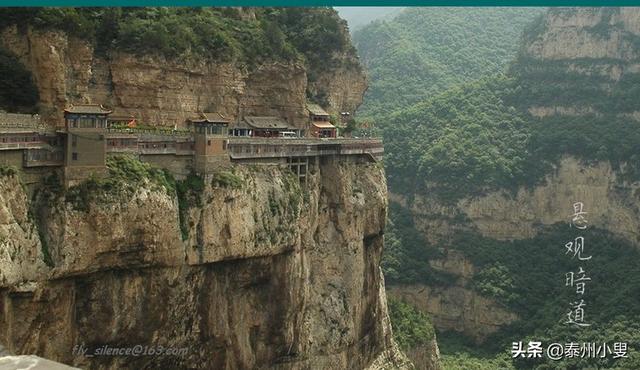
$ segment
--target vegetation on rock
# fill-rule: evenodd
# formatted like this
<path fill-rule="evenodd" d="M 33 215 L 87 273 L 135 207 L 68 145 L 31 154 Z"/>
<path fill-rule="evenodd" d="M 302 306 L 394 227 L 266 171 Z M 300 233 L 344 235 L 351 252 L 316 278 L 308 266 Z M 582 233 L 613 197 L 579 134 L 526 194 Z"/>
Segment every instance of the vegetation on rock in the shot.
<path fill-rule="evenodd" d="M 422 312 L 416 309 L 411 305 L 400 300 L 390 298 L 388 300 L 389 314 L 394 332 L 394 337 L 400 347 L 404 350 L 427 344 L 433 340 L 435 336 L 435 331 L 428 317 Z"/>
<path fill-rule="evenodd" d="M 38 29 L 60 30 L 93 43 L 99 52 L 107 53 L 113 50 L 119 50 L 139 54 L 155 54 L 173 58 L 183 58 L 189 55 L 223 61 L 237 61 L 252 64 L 269 60 L 288 60 L 299 58 L 306 61 L 313 69 L 325 67 L 334 60 L 334 54 L 344 52 L 354 54 L 344 23 L 331 8 L 202 8 L 160 7 L 132 8 L 109 7 L 105 8 L 6 8 L 0 10 L 0 29 L 14 24 L 20 27 L 32 26 Z"/>
<path fill-rule="evenodd" d="M 12 177 L 16 175 L 18 172 L 17 168 L 14 166 L 0 165 L 0 176 Z"/>
<path fill-rule="evenodd" d="M 165 191 L 173 195 L 176 191 L 174 178 L 165 171 L 151 166 L 150 164 L 142 162 L 133 157 L 124 155 L 107 157 L 107 165 L 108 175 L 104 177 L 98 177 L 94 176 L 83 182 L 75 186 L 70 187 L 64 194 L 66 201 L 74 205 L 76 209 L 86 211 L 94 198 L 106 199 L 115 195 L 129 196 L 143 186 L 152 186 L 153 189 Z"/>
<path fill-rule="evenodd" d="M 512 190 L 542 183 L 564 155 L 578 157 L 587 165 L 596 161 L 610 161 L 621 186 L 640 179 L 640 131 L 632 114 L 640 109 L 637 84 L 639 74 L 627 70 L 619 79 L 611 79 L 607 67 L 624 64 L 625 60 L 593 59 L 547 60 L 533 58 L 523 49 L 516 55 L 517 37 L 511 38 L 509 49 L 490 41 L 473 43 L 469 48 L 487 48 L 492 60 L 482 51 L 465 58 L 441 46 L 442 40 L 455 40 L 458 35 L 457 26 L 424 21 L 429 15 L 415 16 L 429 27 L 438 27 L 430 32 L 410 23 L 411 11 L 390 22 L 376 22 L 356 34 L 356 42 L 372 80 L 363 113 L 374 116 L 375 127 L 385 140 L 385 164 L 390 192 L 403 195 L 407 205 L 391 204 L 382 265 L 389 283 L 452 284 L 456 281 L 436 274 L 429 266 L 429 260 L 437 257 L 442 245 L 432 245 L 416 230 L 411 212 L 414 194 L 447 206 L 491 191 Z M 457 353 L 446 339 L 441 347 L 446 368 L 505 368 L 574 369 L 590 367 L 609 368 L 638 368 L 638 355 L 622 360 L 569 359 L 558 363 L 539 361 L 512 361 L 504 351 L 512 341 L 527 339 L 559 342 L 608 341 L 634 337 L 638 329 L 632 318 L 640 316 L 640 281 L 633 265 L 640 257 L 637 248 L 603 230 L 589 228 L 589 247 L 594 257 L 586 271 L 594 278 L 586 296 L 588 320 L 598 324 L 586 330 L 570 330 L 564 323 L 572 291 L 564 285 L 564 274 L 579 268 L 574 260 L 564 255 L 564 243 L 576 237 L 564 224 L 539 229 L 540 235 L 526 240 L 502 241 L 485 238 L 474 232 L 456 234 L 446 244 L 462 251 L 478 270 L 468 287 L 502 304 L 521 318 L 488 338 L 481 354 L 462 346 Z M 604 39 L 621 26 L 609 21 L 617 9 L 593 11 L 604 20 L 586 31 Z M 531 13 L 533 22 L 526 28 L 523 43 L 539 40 L 548 27 L 547 19 Z M 538 119 L 529 112 L 530 107 L 575 109 L 576 115 L 553 115 Z M 631 34 L 622 35 L 635 56 L 640 45 Z M 517 23 L 507 19 L 502 33 L 521 32 L 510 27 Z M 558 9 L 550 11 L 568 17 L 576 10 Z M 631 354 L 638 351 L 638 342 L 628 338 Z M 433 61 L 451 60 L 449 71 Z M 463 28 L 473 31 L 476 20 L 470 20 Z M 488 68 L 477 69 L 478 61 Z M 517 26 L 525 30 L 524 21 Z"/>
<path fill-rule="evenodd" d="M 226 170 L 221 170 L 214 173 L 212 177 L 212 186 L 216 187 L 220 187 L 234 189 L 241 189 L 243 185 L 244 181 L 242 177 L 236 174 L 232 171 Z"/>
<path fill-rule="evenodd" d="M 452 86 L 470 82 L 482 77 L 504 71 L 516 54 L 522 29 L 540 13 L 542 9 L 526 8 L 431 8 L 408 8 L 390 20 L 373 22 L 354 33 L 353 39 L 369 77 L 369 88 L 358 114 L 373 118 L 420 102 Z"/>

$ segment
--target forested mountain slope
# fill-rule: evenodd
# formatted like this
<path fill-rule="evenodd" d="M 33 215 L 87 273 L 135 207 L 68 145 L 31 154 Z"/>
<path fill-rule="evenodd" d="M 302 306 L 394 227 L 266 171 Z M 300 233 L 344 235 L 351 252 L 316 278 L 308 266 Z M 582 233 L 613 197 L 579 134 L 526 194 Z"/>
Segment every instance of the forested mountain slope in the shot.
<path fill-rule="evenodd" d="M 483 76 L 503 71 L 516 54 L 521 33 L 525 25 L 543 11 L 538 8 L 407 8 L 391 20 L 374 22 L 353 33 L 353 40 L 368 74 L 369 86 L 363 106 L 359 110 L 359 114 L 372 117 L 417 103 L 456 84 L 470 82 Z"/>
<path fill-rule="evenodd" d="M 638 155 L 640 151 L 640 125 L 636 94 L 639 62 L 640 11 L 636 8 L 552 9 L 525 27 L 520 47 L 503 73 L 482 75 L 479 79 L 433 93 L 409 107 L 375 117 L 376 126 L 385 138 L 387 175 L 391 194 L 390 218 L 384 263 L 390 296 L 402 299 L 430 314 L 443 339 L 440 344 L 446 363 L 465 368 L 465 355 L 451 358 L 461 339 L 442 332 L 460 332 L 490 357 L 506 352 L 512 342 L 526 339 L 558 342 L 625 341 L 630 344 L 630 359 L 616 360 L 570 359 L 555 363 L 519 360 L 509 365 L 518 368 L 582 368 L 590 366 L 627 369 L 640 367 L 633 338 L 639 334 L 640 300 L 640 279 L 635 265 L 640 257 L 640 215 Z M 580 330 L 563 324 L 575 296 L 565 284 L 565 274 L 584 266 L 592 280 L 585 297 L 587 318 L 593 326 Z M 565 244 L 579 235 L 569 226 L 574 202 L 583 202 L 589 213 L 589 228 L 583 233 L 592 259 L 587 266 L 565 254 Z"/>

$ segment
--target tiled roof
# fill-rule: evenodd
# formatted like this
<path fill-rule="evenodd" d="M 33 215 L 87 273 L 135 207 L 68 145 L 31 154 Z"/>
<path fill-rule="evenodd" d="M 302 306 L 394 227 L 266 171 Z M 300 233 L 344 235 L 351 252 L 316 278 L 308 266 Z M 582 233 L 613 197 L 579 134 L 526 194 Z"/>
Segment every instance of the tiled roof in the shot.
<path fill-rule="evenodd" d="M 40 118 L 38 115 L 22 114 L 12 113 L 0 112 L 0 127 L 16 127 L 33 128 L 37 128 L 40 123 Z"/>
<path fill-rule="evenodd" d="M 190 119 L 191 122 L 199 122 L 220 123 L 229 123 L 230 121 L 225 117 L 221 114 L 217 112 L 202 112 L 198 114 L 198 117 Z"/>
<path fill-rule="evenodd" d="M 254 128 L 263 129 L 288 129 L 288 124 L 281 119 L 277 117 L 265 116 L 248 116 L 244 117 L 244 121 L 250 126 Z"/>
<path fill-rule="evenodd" d="M 105 108 L 101 105 L 97 104 L 80 104 L 78 105 L 73 105 L 63 111 L 67 113 L 84 114 L 110 114 L 112 111 Z"/>
<path fill-rule="evenodd" d="M 321 107 L 317 104 L 309 103 L 307 103 L 307 109 L 312 115 L 321 116 L 329 116 L 329 114 Z"/>

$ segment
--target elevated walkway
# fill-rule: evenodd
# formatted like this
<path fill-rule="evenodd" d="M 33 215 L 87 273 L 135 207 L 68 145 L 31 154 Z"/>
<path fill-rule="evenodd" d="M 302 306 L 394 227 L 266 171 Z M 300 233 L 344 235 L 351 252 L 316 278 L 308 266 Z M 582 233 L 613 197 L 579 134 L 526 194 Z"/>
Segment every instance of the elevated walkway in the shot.
<path fill-rule="evenodd" d="M 298 139 L 246 138 L 230 138 L 227 150 L 232 161 L 245 161 L 257 160 L 257 162 L 265 162 L 260 159 L 272 159 L 283 158 L 287 159 L 299 157 L 342 156 L 345 155 L 360 155 L 365 156 L 374 161 L 379 161 L 385 152 L 381 139 Z"/>

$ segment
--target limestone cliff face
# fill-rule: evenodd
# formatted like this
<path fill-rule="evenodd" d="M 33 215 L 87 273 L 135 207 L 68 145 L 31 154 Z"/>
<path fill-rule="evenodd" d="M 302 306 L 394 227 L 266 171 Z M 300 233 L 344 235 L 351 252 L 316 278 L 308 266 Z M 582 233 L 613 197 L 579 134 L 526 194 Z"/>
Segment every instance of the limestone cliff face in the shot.
<path fill-rule="evenodd" d="M 271 115 L 283 117 L 293 126 L 302 127 L 306 122 L 307 113 L 305 107 L 308 72 L 300 62 L 293 61 L 284 63 L 266 62 L 253 68 L 230 63 L 213 63 L 198 59 L 189 58 L 170 60 L 157 56 L 138 56 L 114 51 L 107 56 L 97 55 L 89 43 L 56 31 L 20 30 L 16 27 L 9 27 L 0 34 L 0 44 L 17 55 L 32 73 L 40 94 L 40 108 L 45 120 L 52 124 L 61 122 L 63 108 L 72 103 L 101 103 L 113 108 L 118 115 L 132 115 L 142 122 L 153 125 L 180 126 L 199 111 L 218 111 L 232 120 L 244 115 Z M 309 89 L 323 94 L 330 105 L 326 108 L 331 112 L 352 111 L 361 103 L 366 84 L 364 75 L 356 63 L 346 56 L 336 59 L 340 62 L 318 74 Z"/>
<path fill-rule="evenodd" d="M 487 237 L 502 240 L 525 239 L 535 236 L 542 226 L 558 223 L 569 223 L 575 202 L 583 202 L 589 217 L 589 225 L 608 230 L 626 239 L 636 245 L 640 243 L 636 232 L 640 226 L 640 204 L 637 197 L 638 183 L 625 183 L 618 178 L 620 174 L 613 170 L 609 162 L 601 162 L 586 164 L 575 158 L 567 156 L 560 161 L 554 173 L 547 176 L 543 184 L 532 188 L 521 187 L 514 195 L 506 190 L 488 193 L 482 196 L 462 199 L 452 206 L 445 205 L 432 198 L 420 197 L 412 207 L 418 227 L 430 240 L 436 243 L 441 242 L 457 231 L 472 229 Z"/>
<path fill-rule="evenodd" d="M 362 102 L 364 93 L 367 88 L 367 83 L 366 78 L 355 56 L 345 52 L 344 54 L 333 56 L 335 67 L 324 70 L 320 73 L 315 80 L 310 82 L 309 87 L 310 92 L 317 96 L 326 96 L 326 100 L 329 105 L 327 109 L 330 114 L 338 115 L 343 112 L 350 112 L 352 115 Z"/>
<path fill-rule="evenodd" d="M 459 231 L 474 231 L 485 237 L 501 240 L 527 239 L 536 236 L 544 227 L 557 223 L 570 223 L 574 202 L 583 202 L 588 215 L 589 226 L 607 230 L 638 246 L 637 230 L 640 226 L 640 202 L 637 196 L 638 183 L 627 183 L 619 179 L 620 172 L 613 169 L 609 162 L 584 163 L 568 155 L 560 161 L 554 173 L 549 174 L 542 185 L 531 188 L 522 187 L 514 193 L 505 190 L 488 193 L 482 196 L 463 198 L 454 205 L 443 204 L 433 197 L 417 196 L 410 207 L 416 227 L 432 245 L 446 246 L 448 252 L 440 259 L 429 261 L 432 268 L 452 274 L 456 279 L 454 284 L 448 287 L 416 286 L 387 287 L 389 294 L 405 299 L 432 315 L 435 326 L 441 329 L 458 331 L 478 341 L 518 317 L 496 302 L 473 291 L 468 284 L 476 271 L 474 265 L 448 241 Z M 394 195 L 389 198 L 407 206 L 407 202 L 402 196 Z"/>
<path fill-rule="evenodd" d="M 483 296 L 472 289 L 470 285 L 475 271 L 474 265 L 457 250 L 450 250 L 441 258 L 430 261 L 431 267 L 436 270 L 448 273 L 456 277 L 455 285 L 449 286 L 430 286 L 421 284 L 390 286 L 386 289 L 389 296 L 405 301 L 431 316 L 434 324 L 439 330 L 460 332 L 477 342 L 481 342 L 489 335 L 495 332 L 502 326 L 516 320 L 517 316 L 492 300 Z"/>
<path fill-rule="evenodd" d="M 546 68 L 556 68 L 567 75 L 581 76 L 590 79 L 590 89 L 600 90 L 605 94 L 615 89 L 617 85 L 628 79 L 630 81 L 640 72 L 638 40 L 640 36 L 640 8 L 556 8 L 547 12 L 525 38 L 520 57 L 521 61 L 547 64 Z M 571 115 L 600 114 L 599 109 L 588 104 L 569 104 L 565 102 L 558 104 L 541 103 L 533 101 L 529 109 L 530 114 L 539 117 L 555 115 Z M 624 112 L 625 116 L 637 120 L 639 111 Z M 623 91 L 629 87 L 620 87 Z"/>
<path fill-rule="evenodd" d="M 589 58 L 597 59 L 606 58 L 622 61 L 630 61 L 638 56 L 637 51 L 631 44 L 630 35 L 640 35 L 640 9 L 631 7 L 627 8 L 585 8 L 555 9 L 548 12 L 543 19 L 544 28 L 539 35 L 524 47 L 529 56 L 550 60 Z M 603 30 L 596 29 L 599 25 Z"/>
<path fill-rule="evenodd" d="M 46 267 L 40 240 L 37 231 L 36 225 L 29 211 L 29 205 L 27 197 L 21 186 L 19 179 L 14 175 L 3 175 L 0 179 L 0 267 L 0 285 L 23 282 L 21 280 L 32 280 L 45 271 Z"/>
<path fill-rule="evenodd" d="M 176 197 L 170 191 L 147 184 L 128 193 L 101 193 L 80 203 L 56 195 L 32 206 L 35 220 L 27 218 L 28 202 L 16 178 L 2 178 L 2 247 L 0 251 L 0 342 L 15 354 L 34 354 L 78 367 L 99 369 L 158 368 L 248 369 L 257 367 L 287 369 L 331 368 L 335 369 L 402 368 L 411 366 L 392 341 L 384 296 L 384 286 L 379 266 L 386 213 L 386 187 L 383 171 L 379 166 L 342 160 L 321 162 L 311 173 L 303 189 L 296 178 L 278 167 L 236 167 L 235 174 L 242 185 L 218 186 L 208 178 L 199 204 L 193 204 L 186 214 L 189 235 L 182 241 Z M 107 356 L 85 357 L 72 353 L 75 344 L 91 347 L 140 345 L 187 348 L 187 353 L 179 356 Z M 52 268 L 43 263 L 42 249 L 50 255 Z"/>

